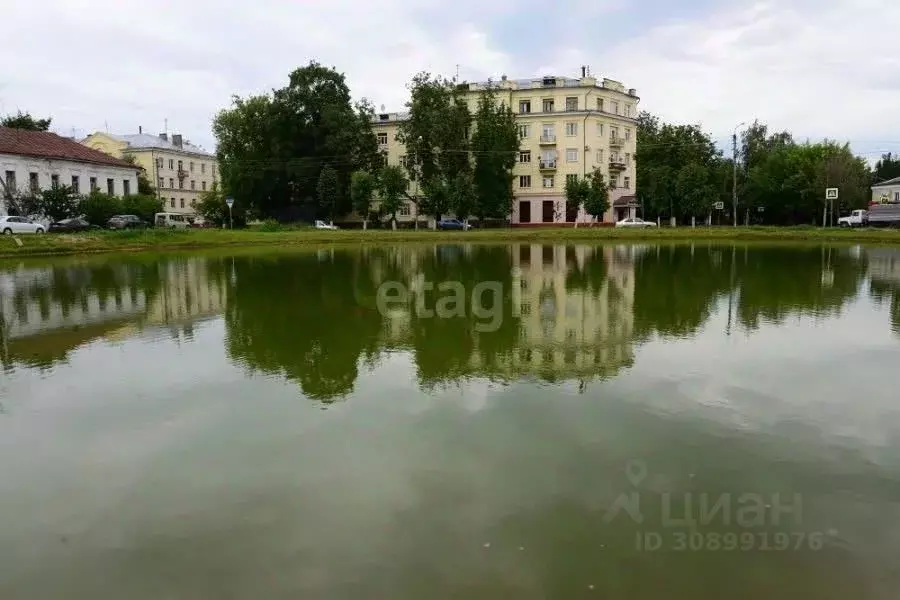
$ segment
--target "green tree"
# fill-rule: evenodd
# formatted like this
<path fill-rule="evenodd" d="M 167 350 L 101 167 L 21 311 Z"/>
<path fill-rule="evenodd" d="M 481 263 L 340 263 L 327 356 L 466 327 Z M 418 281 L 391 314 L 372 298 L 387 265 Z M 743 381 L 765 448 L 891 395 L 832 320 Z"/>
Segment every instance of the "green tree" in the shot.
<path fill-rule="evenodd" d="M 567 206 L 573 206 L 579 209 L 584 206 L 588 198 L 592 191 L 591 183 L 587 179 L 581 178 L 567 178 L 565 186 L 565 194 Z M 576 218 L 575 226 L 577 229 L 578 223 Z"/>
<path fill-rule="evenodd" d="M 248 217 L 245 205 L 239 200 L 235 199 L 230 214 L 225 200 L 226 196 L 218 185 L 214 184 L 213 188 L 201 194 L 196 210 L 198 214 L 206 221 L 214 224 L 218 227 L 229 226 L 232 218 L 234 227 L 245 227 Z"/>
<path fill-rule="evenodd" d="M 600 168 L 598 166 L 591 174 L 589 178 L 589 184 L 587 187 L 587 194 L 584 201 L 584 207 L 586 212 L 596 218 L 598 221 L 602 221 L 603 215 L 610 209 L 609 194 L 609 187 L 605 180 Z"/>
<path fill-rule="evenodd" d="M 709 214 L 716 196 L 715 190 L 709 183 L 711 174 L 709 170 L 700 164 L 691 162 L 685 165 L 678 171 L 675 185 L 677 202 L 681 210 L 682 216 L 695 218 Z"/>
<path fill-rule="evenodd" d="M 466 171 L 462 171 L 451 181 L 448 188 L 449 198 L 449 204 L 455 215 L 465 223 L 468 224 L 469 217 L 478 206 L 478 195 L 471 172 Z"/>
<path fill-rule="evenodd" d="M 19 110 L 16 115 L 8 115 L 0 121 L 0 126 L 34 131 L 48 131 L 52 120 L 51 118 L 41 119 L 37 119 L 27 112 L 23 112 Z"/>
<path fill-rule="evenodd" d="M 88 195 L 81 198 L 78 208 L 78 212 L 91 224 L 101 227 L 105 227 L 109 219 L 115 215 L 124 213 L 122 202 L 120 198 L 103 193 L 98 190 L 94 190 Z"/>
<path fill-rule="evenodd" d="M 420 72 L 413 79 L 410 85 L 411 97 L 408 103 L 409 117 L 400 124 L 398 140 L 405 145 L 407 154 L 407 170 L 411 176 L 415 177 L 424 193 L 424 197 L 420 202 L 421 212 L 433 216 L 436 222 L 447 211 L 449 183 L 460 173 L 471 170 L 468 136 L 472 120 L 465 99 L 466 85 Z"/>
<path fill-rule="evenodd" d="M 896 157 L 891 152 L 882 155 L 881 159 L 876 162 L 872 175 L 872 184 L 876 184 L 881 182 L 900 177 L 900 157 Z"/>
<path fill-rule="evenodd" d="M 498 100 L 495 87 L 490 83 L 480 94 L 475 119 L 475 128 L 471 142 L 471 150 L 474 156 L 474 182 L 477 194 L 476 204 L 472 212 L 482 221 L 487 218 L 504 218 L 508 216 L 513 202 L 513 169 L 516 163 L 520 141 L 515 117 L 510 107 Z"/>
<path fill-rule="evenodd" d="M 350 195 L 353 207 L 363 219 L 363 230 L 367 229 L 368 220 L 371 212 L 372 204 L 376 186 L 376 180 L 368 171 L 359 170 L 352 173 L 350 185 Z"/>
<path fill-rule="evenodd" d="M 41 214 L 41 198 L 40 193 L 36 193 L 29 190 L 28 192 L 19 191 L 5 198 L 5 201 L 8 214 L 18 216 L 33 217 Z"/>
<path fill-rule="evenodd" d="M 80 198 L 71 187 L 63 185 L 41 191 L 40 200 L 38 206 L 40 214 L 42 214 L 52 221 L 57 221 L 74 216 L 77 211 Z"/>
<path fill-rule="evenodd" d="M 329 164 L 324 166 L 320 172 L 316 190 L 320 209 L 333 221 L 339 193 L 338 185 L 338 175 L 335 169 Z"/>
<path fill-rule="evenodd" d="M 317 186 L 321 172 L 328 163 L 337 172 L 338 190 L 348 190 L 350 174 L 357 169 L 372 169 L 378 163 L 377 142 L 371 127 L 374 112 L 368 103 L 351 104 L 350 92 L 343 75 L 315 62 L 290 73 L 288 85 L 269 94 L 234 99 L 231 108 L 218 112 L 213 124 L 223 185 L 239 203 L 261 216 L 285 220 L 301 218 L 309 220 L 331 213 L 332 207 L 320 207 Z M 348 196 L 342 195 L 335 198 L 334 213 L 345 214 L 351 209 Z M 335 163 L 334 157 L 342 157 Z"/>
<path fill-rule="evenodd" d="M 136 158 L 133 155 L 127 154 L 121 158 L 125 161 L 135 166 L 138 172 L 137 178 L 138 186 L 138 194 L 149 196 L 156 195 L 156 191 L 150 180 L 147 176 L 146 171 L 138 165 Z"/>
<path fill-rule="evenodd" d="M 404 194 L 408 186 L 408 182 L 402 168 L 398 166 L 386 165 L 380 170 L 377 179 L 377 188 L 380 200 L 380 209 L 383 214 L 389 216 L 392 224 L 392 228 L 396 230 L 396 215 L 402 203 Z"/>

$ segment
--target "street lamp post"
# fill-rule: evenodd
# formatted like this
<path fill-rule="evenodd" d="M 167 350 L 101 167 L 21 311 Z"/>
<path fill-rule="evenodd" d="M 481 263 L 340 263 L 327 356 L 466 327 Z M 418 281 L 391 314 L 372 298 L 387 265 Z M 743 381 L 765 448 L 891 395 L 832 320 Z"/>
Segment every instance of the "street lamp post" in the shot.
<path fill-rule="evenodd" d="M 733 188 L 732 192 L 733 214 L 733 226 L 737 227 L 737 138 L 736 133 L 738 129 L 747 124 L 743 122 L 735 126 L 732 137 L 733 145 Z"/>

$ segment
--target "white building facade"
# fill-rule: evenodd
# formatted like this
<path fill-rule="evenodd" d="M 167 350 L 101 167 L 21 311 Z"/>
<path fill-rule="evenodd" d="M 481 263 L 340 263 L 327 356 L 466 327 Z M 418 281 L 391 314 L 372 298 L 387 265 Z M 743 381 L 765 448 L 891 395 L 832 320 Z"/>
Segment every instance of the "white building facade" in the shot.
<path fill-rule="evenodd" d="M 85 147 L 75 141 L 47 132 L 38 132 L 0 128 L 0 205 L 0 214 L 7 215 L 7 200 L 20 194 L 33 193 L 63 185 L 71 186 L 77 194 L 88 194 L 94 189 L 116 196 L 125 196 L 138 193 L 137 177 L 139 168 L 126 162 Z"/>

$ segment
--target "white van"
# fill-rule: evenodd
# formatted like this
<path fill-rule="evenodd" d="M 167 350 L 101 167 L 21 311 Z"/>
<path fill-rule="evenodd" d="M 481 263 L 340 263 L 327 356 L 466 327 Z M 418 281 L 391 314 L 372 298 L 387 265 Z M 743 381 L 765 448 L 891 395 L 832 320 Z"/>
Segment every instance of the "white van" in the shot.
<path fill-rule="evenodd" d="M 190 224 L 186 215 L 177 213 L 155 213 L 154 223 L 155 227 L 182 228 L 187 228 Z"/>

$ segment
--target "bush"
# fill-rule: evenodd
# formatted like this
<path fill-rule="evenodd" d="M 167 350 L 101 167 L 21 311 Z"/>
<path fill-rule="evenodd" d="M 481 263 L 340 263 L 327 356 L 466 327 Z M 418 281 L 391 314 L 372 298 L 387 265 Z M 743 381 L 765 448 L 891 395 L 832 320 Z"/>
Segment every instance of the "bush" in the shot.
<path fill-rule="evenodd" d="M 280 231 L 284 228 L 275 220 L 273 219 L 269 219 L 260 224 L 257 231 L 266 232 L 275 232 Z"/>
<path fill-rule="evenodd" d="M 120 198 L 106 194 L 97 190 L 95 190 L 81 199 L 78 210 L 90 224 L 105 227 L 108 221 L 112 216 L 123 213 L 123 204 Z"/>
<path fill-rule="evenodd" d="M 58 221 L 75 216 L 81 198 L 74 192 L 73 188 L 63 185 L 44 190 L 40 194 L 38 206 L 40 215 L 42 214 L 52 221 Z"/>
<path fill-rule="evenodd" d="M 219 227 L 224 226 L 229 226 L 229 210 L 225 202 L 225 194 L 215 187 L 201 196 L 201 199 L 196 208 L 197 213 L 202 216 L 205 220 L 213 223 Z M 233 218 L 233 226 L 236 228 L 242 228 L 246 226 L 247 220 L 247 212 L 241 201 L 235 201 L 231 211 Z"/>
<path fill-rule="evenodd" d="M 163 212 L 163 204 L 157 197 L 141 194 L 127 196 L 121 200 L 121 206 L 122 214 L 132 214 L 137 216 L 148 223 L 154 223 L 154 218 L 156 213 Z"/>

